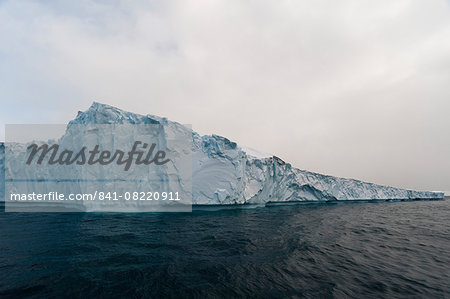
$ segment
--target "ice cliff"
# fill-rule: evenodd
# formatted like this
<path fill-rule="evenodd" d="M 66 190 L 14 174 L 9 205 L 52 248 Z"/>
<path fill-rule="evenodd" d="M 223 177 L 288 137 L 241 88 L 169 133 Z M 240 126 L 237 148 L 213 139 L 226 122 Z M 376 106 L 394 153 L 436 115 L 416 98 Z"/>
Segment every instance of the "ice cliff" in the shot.
<path fill-rule="evenodd" d="M 78 113 L 77 117 L 68 124 L 137 124 L 158 123 L 163 125 L 166 133 L 176 132 L 186 134 L 192 134 L 193 159 L 192 172 L 192 186 L 193 204 L 202 205 L 248 204 L 257 203 L 299 201 L 369 200 L 443 199 L 443 192 L 414 191 L 373 184 L 352 179 L 340 178 L 297 169 L 275 156 L 262 156 L 251 150 L 240 147 L 235 143 L 223 137 L 215 135 L 201 136 L 187 127 L 164 118 L 152 115 L 140 115 L 124 111 L 111 106 L 94 102 L 87 111 Z M 3 199 L 5 178 L 4 171 L 4 158 L 5 152 L 4 145 L 0 143 L 0 194 Z"/>

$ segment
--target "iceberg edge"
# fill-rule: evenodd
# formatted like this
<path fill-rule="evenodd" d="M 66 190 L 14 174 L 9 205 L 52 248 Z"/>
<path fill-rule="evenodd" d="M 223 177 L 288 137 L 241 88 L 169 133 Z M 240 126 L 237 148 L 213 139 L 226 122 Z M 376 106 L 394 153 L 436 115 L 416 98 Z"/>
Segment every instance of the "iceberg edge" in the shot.
<path fill-rule="evenodd" d="M 444 192 L 428 191 L 416 191 L 375 184 L 353 179 L 335 177 L 298 169 L 277 157 L 259 153 L 239 146 L 225 137 L 214 135 L 206 135 L 202 136 L 185 126 L 162 117 L 151 115 L 141 115 L 124 111 L 109 105 L 94 102 L 87 111 L 78 113 L 77 117 L 68 124 L 128 124 L 135 124 L 158 123 L 162 124 L 167 132 L 192 132 L 193 173 L 192 182 L 193 205 L 228 205 L 278 203 L 291 202 L 360 201 L 438 199 L 444 199 Z M 4 144 L 0 142 L 0 198 L 4 199 L 5 173 L 4 168 L 5 149 Z"/>

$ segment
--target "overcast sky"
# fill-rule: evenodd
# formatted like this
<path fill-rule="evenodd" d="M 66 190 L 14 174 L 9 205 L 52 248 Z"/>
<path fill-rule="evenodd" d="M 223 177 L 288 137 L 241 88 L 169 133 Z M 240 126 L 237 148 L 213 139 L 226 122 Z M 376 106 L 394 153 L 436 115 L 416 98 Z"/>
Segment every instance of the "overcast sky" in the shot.
<path fill-rule="evenodd" d="M 267 1 L 258 0 L 194 1 L 0 1 L 0 126 L 9 123 L 65 123 L 74 118 L 78 110 L 86 110 L 94 100 L 134 112 L 156 114 L 183 123 L 189 123 L 201 134 L 219 134 L 246 146 L 276 155 L 302 169 L 407 188 L 450 191 L 450 29 L 450 1 L 361 0 Z M 5 140 L 1 129 L 0 140 Z"/>

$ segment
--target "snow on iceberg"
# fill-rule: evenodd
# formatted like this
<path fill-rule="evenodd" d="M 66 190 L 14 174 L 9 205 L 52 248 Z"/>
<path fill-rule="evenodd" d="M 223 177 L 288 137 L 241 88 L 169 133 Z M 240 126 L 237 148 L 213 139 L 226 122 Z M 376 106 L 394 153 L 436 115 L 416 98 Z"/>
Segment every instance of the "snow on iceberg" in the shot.
<path fill-rule="evenodd" d="M 140 115 L 127 112 L 105 104 L 94 102 L 87 111 L 78 113 L 77 117 L 68 124 L 139 124 L 156 123 L 163 124 L 166 134 L 192 134 L 192 157 L 193 161 L 192 170 L 192 204 L 197 205 L 263 204 L 270 202 L 316 201 L 375 200 L 443 199 L 444 192 L 415 191 L 383 186 L 351 179 L 329 176 L 298 169 L 285 162 L 278 157 L 260 153 L 252 149 L 240 147 L 235 143 L 226 138 L 215 135 L 209 135 L 201 136 L 187 127 L 164 118 L 152 115 Z M 4 199 L 4 184 L 5 180 L 4 169 L 4 145 L 0 143 L 0 195 Z"/>

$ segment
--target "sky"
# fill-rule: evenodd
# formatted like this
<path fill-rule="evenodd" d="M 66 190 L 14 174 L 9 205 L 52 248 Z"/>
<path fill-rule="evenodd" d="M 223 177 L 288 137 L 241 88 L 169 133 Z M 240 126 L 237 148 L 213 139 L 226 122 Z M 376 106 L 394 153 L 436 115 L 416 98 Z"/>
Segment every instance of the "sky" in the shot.
<path fill-rule="evenodd" d="M 103 1 L 0 1 L 0 125 L 22 123 L 66 123 L 97 101 L 137 113 L 164 116 L 172 120 L 189 124 L 200 134 L 218 134 L 251 148 L 275 155 L 301 169 L 411 189 L 450 191 L 450 18 L 450 2 L 414 0 L 268 1 L 263 0 Z M 4 140 L 4 129 L 0 129 L 0 140 Z"/>

